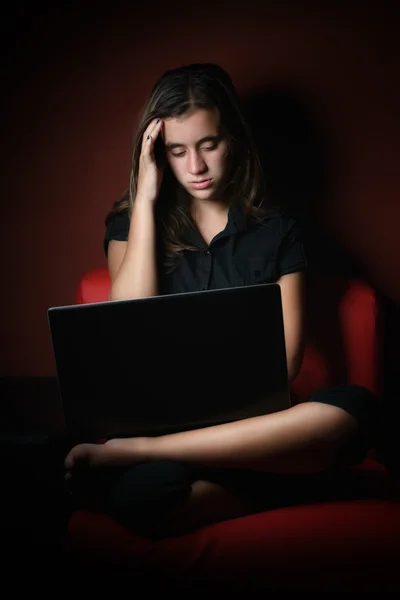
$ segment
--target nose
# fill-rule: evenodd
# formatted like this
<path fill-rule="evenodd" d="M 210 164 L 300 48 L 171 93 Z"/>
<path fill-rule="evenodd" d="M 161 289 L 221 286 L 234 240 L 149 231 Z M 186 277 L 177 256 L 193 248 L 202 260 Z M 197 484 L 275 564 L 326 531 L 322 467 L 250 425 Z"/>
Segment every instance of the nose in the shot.
<path fill-rule="evenodd" d="M 198 175 L 203 173 L 207 170 L 207 166 L 201 154 L 195 151 L 190 153 L 189 152 L 188 161 L 188 170 L 189 174 L 194 175 Z"/>

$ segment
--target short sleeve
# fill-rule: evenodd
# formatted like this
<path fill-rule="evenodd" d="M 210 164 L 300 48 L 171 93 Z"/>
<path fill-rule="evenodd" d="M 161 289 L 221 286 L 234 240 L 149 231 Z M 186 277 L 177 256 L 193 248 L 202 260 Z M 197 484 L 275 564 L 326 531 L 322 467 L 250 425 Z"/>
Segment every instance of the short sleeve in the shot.
<path fill-rule="evenodd" d="M 120 241 L 127 241 L 129 232 L 130 222 L 129 212 L 125 210 L 120 212 L 110 215 L 106 221 L 106 229 L 104 241 L 104 251 L 107 258 L 108 254 L 108 250 L 109 242 L 113 240 Z"/>
<path fill-rule="evenodd" d="M 307 269 L 307 259 L 305 253 L 302 233 L 300 227 L 295 219 L 288 217 L 283 219 L 282 220 L 281 239 L 278 252 L 277 261 L 277 268 L 279 277 L 284 275 Z"/>

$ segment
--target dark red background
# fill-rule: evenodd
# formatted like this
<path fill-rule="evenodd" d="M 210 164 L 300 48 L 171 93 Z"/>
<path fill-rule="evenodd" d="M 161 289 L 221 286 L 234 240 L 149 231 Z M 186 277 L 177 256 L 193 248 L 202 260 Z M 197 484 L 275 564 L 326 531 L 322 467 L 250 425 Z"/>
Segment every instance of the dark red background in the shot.
<path fill-rule="evenodd" d="M 0 375 L 52 375 L 54 370 L 46 313 L 49 306 L 73 303 L 78 280 L 87 270 L 106 265 L 102 249 L 105 216 L 112 202 L 127 185 L 130 166 L 131 143 L 136 116 L 156 78 L 166 69 L 194 61 L 215 61 L 227 69 L 245 99 L 277 88 L 300 98 L 333 153 L 329 185 L 318 205 L 318 221 L 392 306 L 391 319 L 395 328 L 395 306 L 400 300 L 400 174 L 399 163 L 400 145 L 399 20 L 393 2 L 343 3 L 254 2 L 226 3 L 204 1 L 197 3 L 174 1 L 166 7 L 152 1 L 139 8 L 113 3 L 107 12 L 95 8 L 52 8 L 26 3 L 3 24 L 3 124 L 1 229 L 2 253 L 2 305 L 0 313 L 1 345 Z M 398 360 L 393 334 L 389 354 L 394 370 Z M 265 123 L 274 123 L 273 115 L 267 111 Z"/>

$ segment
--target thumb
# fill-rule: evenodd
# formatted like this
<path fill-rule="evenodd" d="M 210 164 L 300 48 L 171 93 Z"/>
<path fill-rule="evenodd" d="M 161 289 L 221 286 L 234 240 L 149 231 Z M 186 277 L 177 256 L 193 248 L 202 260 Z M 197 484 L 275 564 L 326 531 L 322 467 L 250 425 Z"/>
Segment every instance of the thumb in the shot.
<path fill-rule="evenodd" d="M 64 461 L 64 465 L 67 470 L 73 469 L 76 465 L 87 457 L 86 449 L 84 444 L 75 446 L 69 451 Z"/>
<path fill-rule="evenodd" d="M 64 461 L 64 467 L 68 470 L 72 469 L 75 463 L 75 459 L 74 452 L 75 451 L 71 450 L 66 457 Z"/>

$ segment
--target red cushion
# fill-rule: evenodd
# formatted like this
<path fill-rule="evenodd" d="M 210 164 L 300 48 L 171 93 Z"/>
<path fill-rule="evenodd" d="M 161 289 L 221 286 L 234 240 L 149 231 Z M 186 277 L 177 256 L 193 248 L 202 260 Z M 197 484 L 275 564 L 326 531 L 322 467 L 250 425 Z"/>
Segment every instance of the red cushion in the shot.
<path fill-rule="evenodd" d="M 361 481 L 356 485 L 366 497 L 362 499 L 314 504 L 277 509 L 212 525 L 181 537 L 154 542 L 135 536 L 105 515 L 83 510 L 75 512 L 70 521 L 68 532 L 68 551 L 96 562 L 105 562 L 110 565 L 126 566 L 131 572 L 149 570 L 156 573 L 204 583 L 219 580 L 240 586 L 247 582 L 256 580 L 281 589 L 299 589 L 300 580 L 311 573 L 311 581 L 302 581 L 307 587 L 322 576 L 326 577 L 333 568 L 337 582 L 350 570 L 353 574 L 359 571 L 365 574 L 374 573 L 382 569 L 387 573 L 396 568 L 400 549 L 400 515 L 399 488 L 386 473 L 382 466 L 369 459 L 361 467 L 354 469 Z"/>
<path fill-rule="evenodd" d="M 79 283 L 76 296 L 76 303 L 79 304 L 93 303 L 107 301 L 109 297 L 110 289 L 111 285 L 108 268 L 98 268 L 84 274 Z"/>
<path fill-rule="evenodd" d="M 307 341 L 303 363 L 299 375 L 292 384 L 293 393 L 303 400 L 316 390 L 333 385 L 345 383 L 362 385 L 378 395 L 381 390 L 379 359 L 381 334 L 379 319 L 379 307 L 377 297 L 373 289 L 364 282 L 348 279 L 339 275 L 327 275 L 318 273 L 311 281 L 308 293 L 308 318 Z"/>

